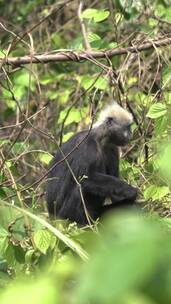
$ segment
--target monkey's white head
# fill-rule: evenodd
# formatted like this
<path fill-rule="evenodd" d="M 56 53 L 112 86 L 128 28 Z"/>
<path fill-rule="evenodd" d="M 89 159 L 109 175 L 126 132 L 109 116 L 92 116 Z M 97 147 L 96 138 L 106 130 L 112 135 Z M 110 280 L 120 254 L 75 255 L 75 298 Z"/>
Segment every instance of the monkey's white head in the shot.
<path fill-rule="evenodd" d="M 131 113 L 121 107 L 120 105 L 115 102 L 112 102 L 114 103 L 107 105 L 101 113 L 98 120 L 93 126 L 94 131 L 101 132 L 101 133 L 103 137 L 104 138 L 118 146 L 122 146 L 127 144 L 130 140 L 132 135 L 131 128 L 131 126 L 133 122 L 133 118 Z"/>

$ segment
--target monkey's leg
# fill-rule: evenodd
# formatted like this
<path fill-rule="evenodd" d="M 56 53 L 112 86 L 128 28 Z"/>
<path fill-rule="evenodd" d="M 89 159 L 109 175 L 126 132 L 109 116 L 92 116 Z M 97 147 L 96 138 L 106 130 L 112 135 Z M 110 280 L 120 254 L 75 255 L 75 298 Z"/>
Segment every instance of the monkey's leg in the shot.
<path fill-rule="evenodd" d="M 68 219 L 72 222 L 76 222 L 79 226 L 85 226 L 89 223 L 88 222 L 86 214 L 85 209 L 87 206 L 84 206 L 84 202 L 82 200 L 79 188 L 76 184 L 72 189 L 73 190 L 69 192 L 65 198 L 61 207 L 58 213 L 58 216 L 59 218 Z M 90 217 L 92 217 L 92 215 L 91 210 L 88 210 L 87 212 Z"/>

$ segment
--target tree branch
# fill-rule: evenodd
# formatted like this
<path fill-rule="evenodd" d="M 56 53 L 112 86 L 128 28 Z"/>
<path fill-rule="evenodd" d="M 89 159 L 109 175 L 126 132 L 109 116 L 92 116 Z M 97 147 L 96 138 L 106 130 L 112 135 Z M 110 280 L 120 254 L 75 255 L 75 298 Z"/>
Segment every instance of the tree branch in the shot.
<path fill-rule="evenodd" d="M 87 51 L 90 51 L 91 49 L 91 48 L 88 38 L 87 32 L 84 21 L 82 17 L 82 15 L 83 1 L 81 0 L 80 1 L 78 9 L 78 18 L 79 20 L 82 33 L 84 42 L 84 46 Z"/>
<path fill-rule="evenodd" d="M 6 63 L 6 64 L 15 66 L 32 63 L 42 63 L 57 62 L 72 61 L 79 62 L 83 60 L 87 60 L 95 58 L 109 58 L 117 55 L 121 55 L 131 53 L 135 53 L 147 50 L 153 48 L 157 48 L 162 46 L 166 46 L 171 44 L 171 39 L 170 37 L 168 38 L 160 39 L 156 40 L 152 40 L 136 46 L 132 46 L 125 48 L 116 48 L 108 50 L 98 51 L 83 51 L 81 52 L 69 50 L 61 51 L 55 54 L 30 55 L 21 57 L 3 57 L 5 58 L 0 57 L 0 64 Z"/>

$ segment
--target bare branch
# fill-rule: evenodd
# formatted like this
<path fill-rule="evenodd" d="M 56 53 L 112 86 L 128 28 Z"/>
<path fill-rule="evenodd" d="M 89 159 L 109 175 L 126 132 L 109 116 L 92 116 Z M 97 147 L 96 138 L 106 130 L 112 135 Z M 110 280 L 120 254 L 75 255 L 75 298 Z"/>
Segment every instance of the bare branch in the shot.
<path fill-rule="evenodd" d="M 83 2 L 84 1 L 80 0 L 79 6 L 78 9 L 78 16 L 80 24 L 83 37 L 84 42 L 84 46 L 87 51 L 90 51 L 91 49 L 91 48 L 88 38 L 87 32 L 84 21 L 81 14 L 82 14 Z"/>
<path fill-rule="evenodd" d="M 135 53 L 143 51 L 154 48 L 154 47 L 159 48 L 157 47 L 167 46 L 171 44 L 171 39 L 170 37 L 168 38 L 160 39 L 156 40 L 152 40 L 135 46 L 131 46 L 126 48 L 121 48 L 121 47 L 108 50 L 94 51 L 86 51 L 81 52 L 68 50 L 63 51 L 59 51 L 59 52 L 55 54 L 51 54 L 31 55 L 20 57 L 8 57 L 4 58 L 0 57 L 0 64 L 4 63 L 15 66 L 32 63 L 38 64 L 36 63 L 40 63 L 59 62 L 66 61 L 72 61 L 79 62 L 83 60 L 89 60 L 93 58 L 106 58 L 106 57 L 110 58 L 115 56 L 120 55 L 131 53 Z"/>

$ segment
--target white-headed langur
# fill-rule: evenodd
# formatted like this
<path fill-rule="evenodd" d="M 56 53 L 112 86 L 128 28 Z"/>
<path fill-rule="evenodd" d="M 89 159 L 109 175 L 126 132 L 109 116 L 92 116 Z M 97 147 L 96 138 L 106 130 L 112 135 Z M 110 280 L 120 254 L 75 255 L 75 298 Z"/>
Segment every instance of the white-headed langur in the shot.
<path fill-rule="evenodd" d="M 132 115 L 115 102 L 113 102 L 104 109 L 101 113 L 98 121 L 93 126 L 91 130 L 86 130 L 79 132 L 61 146 L 62 153 L 58 150 L 51 164 L 51 168 L 49 171 L 47 183 L 47 203 L 49 214 L 57 217 L 75 222 L 82 226 L 89 224 L 100 217 L 105 212 L 110 209 L 118 207 L 123 207 L 134 204 L 137 196 L 137 189 L 133 187 L 126 182 L 120 179 L 119 174 L 119 147 L 128 144 L 132 136 L 131 127 L 133 120 Z M 111 204 L 105 205 L 105 199 L 110 197 Z"/>

